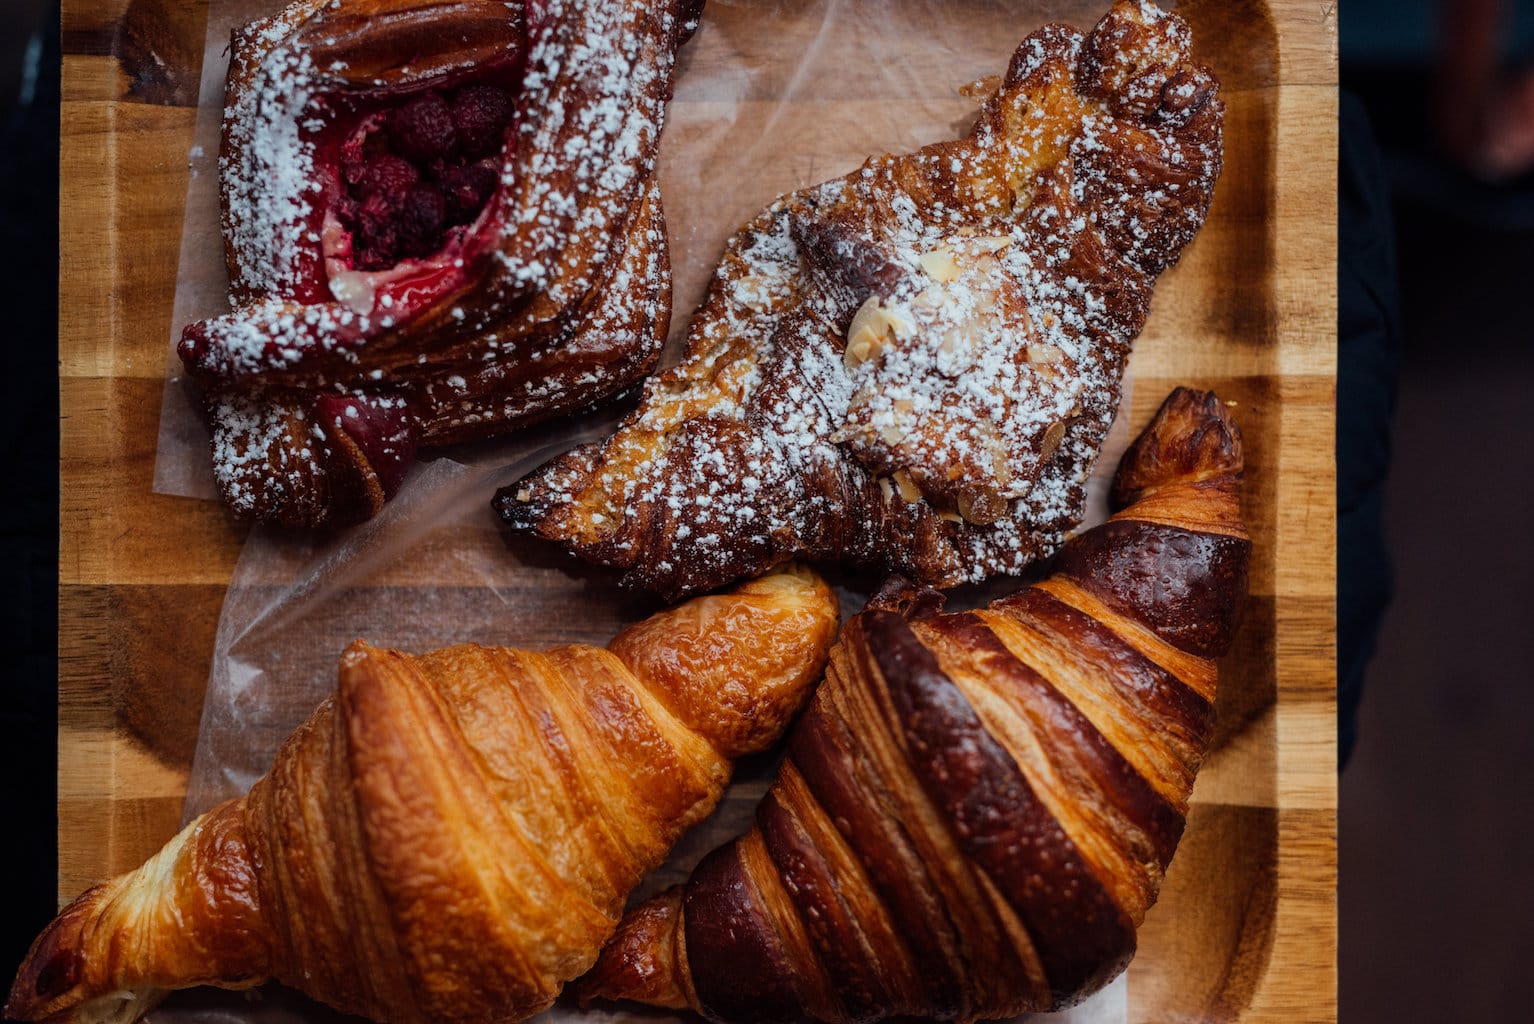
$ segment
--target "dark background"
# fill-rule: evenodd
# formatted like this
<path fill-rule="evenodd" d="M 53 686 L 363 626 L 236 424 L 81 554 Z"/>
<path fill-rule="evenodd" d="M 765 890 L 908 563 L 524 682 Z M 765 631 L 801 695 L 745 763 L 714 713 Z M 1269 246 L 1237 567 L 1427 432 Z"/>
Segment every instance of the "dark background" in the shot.
<path fill-rule="evenodd" d="M 56 886 L 55 733 L 57 611 L 58 401 L 57 397 L 58 21 L 55 0 L 0 0 L 0 603 L 0 802 L 7 851 L 0 914 L 0 983 L 6 990 L 33 934 L 52 916 Z"/>
<path fill-rule="evenodd" d="M 1340 781 L 1341 1014 L 1344 1021 L 1526 1020 L 1527 924 L 1534 916 L 1534 669 L 1534 172 L 1493 186 L 1473 178 L 1444 153 L 1439 62 L 1447 0 L 1342 0 L 1341 19 L 1344 101 L 1343 146 L 1360 192 L 1341 225 L 1344 333 L 1339 390 L 1344 648 L 1361 666 L 1370 648 L 1373 600 L 1393 589 L 1364 679 L 1353 753 Z M 53 0 L 0 0 L 0 297 L 8 335 L 0 412 L 0 685 L 0 817 L 11 836 L 0 936 L 0 971 L 7 983 L 29 940 L 54 912 L 57 446 L 56 358 L 58 23 Z M 1505 71 L 1523 66 L 1534 42 L 1534 2 L 1509 3 L 1501 57 Z"/>
<path fill-rule="evenodd" d="M 1534 172 L 1495 186 L 1479 182 L 1446 156 L 1449 121 L 1476 115 L 1450 101 L 1443 58 L 1450 36 L 1442 20 L 1467 12 L 1460 2 L 1342 0 L 1341 13 L 1342 85 L 1367 107 L 1392 199 L 1399 274 L 1399 375 L 1388 478 L 1383 488 L 1383 537 L 1394 566 L 1394 600 L 1384 617 L 1359 712 L 1355 751 L 1340 780 L 1340 1010 L 1345 1022 L 1528 1021 L 1529 921 L 1534 918 L 1534 601 Z M 1501 74 L 1527 69 L 1534 38 L 1534 2 L 1508 3 L 1501 31 Z M 1338 454 L 1358 438 L 1341 433 Z M 1349 423 L 1346 403 L 1339 408 L 1339 429 Z"/>

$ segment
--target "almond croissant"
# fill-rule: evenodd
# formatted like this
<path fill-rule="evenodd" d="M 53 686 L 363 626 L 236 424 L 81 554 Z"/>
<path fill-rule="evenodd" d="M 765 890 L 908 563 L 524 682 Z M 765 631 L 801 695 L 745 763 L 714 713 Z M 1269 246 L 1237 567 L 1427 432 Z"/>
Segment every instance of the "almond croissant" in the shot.
<path fill-rule="evenodd" d="M 942 614 L 936 592 L 888 591 L 847 624 L 813 704 L 790 735 L 789 754 L 748 835 L 708 855 L 685 884 L 646 903 L 629 915 L 582 986 L 584 998 L 633 999 L 731 1021 L 821 1020 L 841 1024 L 891 1017 L 1002 1018 L 1069 1005 L 1121 972 L 1183 830 L 1195 775 L 1211 736 L 1216 657 L 1231 644 L 1235 608 L 1245 589 L 1250 544 L 1238 510 L 1242 457 L 1239 434 L 1213 394 L 1177 390 L 1125 457 L 1115 482 L 1115 517 L 1069 542 L 1048 579 L 972 613 Z"/>
<path fill-rule="evenodd" d="M 616 924 L 629 891 L 718 800 L 730 773 L 729 759 L 775 742 L 820 673 L 838 621 L 835 597 L 819 578 L 796 569 L 660 613 L 620 633 L 606 649 L 573 645 L 540 653 L 464 644 L 414 656 L 355 642 L 341 659 L 338 689 L 282 747 L 271 770 L 245 797 L 224 803 L 194 821 L 142 867 L 91 889 L 66 908 L 33 945 L 4 1008 L 6 1018 L 127 1024 L 151 1007 L 163 990 L 205 984 L 241 989 L 274 977 L 344 1011 L 396 1022 L 517 1020 L 549 1006 L 564 982 L 586 971 Z"/>
<path fill-rule="evenodd" d="M 903 573 L 926 585 L 948 586 L 1016 572 L 1054 551 L 1082 516 L 1086 480 L 1116 411 L 1131 344 L 1145 322 L 1157 276 L 1175 262 L 1202 224 L 1221 168 L 1223 109 L 1214 75 L 1192 59 L 1188 25 L 1145 0 L 1121 0 L 1088 35 L 1054 24 L 1025 38 L 968 136 L 905 155 L 875 157 L 847 176 L 784 196 L 733 237 L 690 328 L 684 362 L 647 382 L 643 405 L 604 443 L 581 446 L 498 494 L 495 507 L 512 528 L 561 543 L 583 559 L 628 570 L 624 580 L 674 599 L 752 575 L 791 557 L 832 560 Z"/>

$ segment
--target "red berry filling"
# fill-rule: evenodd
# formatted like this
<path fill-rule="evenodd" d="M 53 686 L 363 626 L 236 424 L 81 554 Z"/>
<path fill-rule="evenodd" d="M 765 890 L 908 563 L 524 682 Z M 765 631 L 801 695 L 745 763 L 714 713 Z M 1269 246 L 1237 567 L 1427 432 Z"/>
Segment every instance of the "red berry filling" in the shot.
<path fill-rule="evenodd" d="M 406 412 L 403 404 L 367 398 L 338 395 L 323 395 L 316 401 L 316 410 L 321 422 L 348 435 L 372 467 L 386 496 L 393 497 L 414 459 L 417 443 L 411 419 Z"/>
<path fill-rule="evenodd" d="M 368 118 L 341 148 L 340 171 L 342 192 L 334 207 L 340 223 L 352 235 L 351 264 L 357 270 L 372 271 L 390 268 L 403 260 L 425 258 L 443 248 L 449 229 L 474 222 L 494 191 L 500 175 L 500 156 L 513 115 L 512 95 L 496 85 L 471 84 L 449 94 L 434 90 L 417 95 L 388 111 Z"/>

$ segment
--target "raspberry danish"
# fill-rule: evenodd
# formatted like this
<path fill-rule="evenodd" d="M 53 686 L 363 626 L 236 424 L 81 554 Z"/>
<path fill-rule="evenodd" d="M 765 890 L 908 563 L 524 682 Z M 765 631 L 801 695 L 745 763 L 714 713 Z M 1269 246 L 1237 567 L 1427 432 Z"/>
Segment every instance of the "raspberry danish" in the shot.
<path fill-rule="evenodd" d="M 664 341 L 670 313 L 670 267 L 654 164 L 677 48 L 696 23 L 696 0 L 644 3 L 635 0 L 298 0 L 278 14 L 233 33 L 220 168 L 223 221 L 233 312 L 186 326 L 178 352 L 205 396 L 218 487 L 237 516 L 297 527 L 339 526 L 371 517 L 396 492 L 419 447 L 470 441 L 589 405 L 630 386 L 653 367 Z"/>
<path fill-rule="evenodd" d="M 497 495 L 496 506 L 512 528 L 561 542 L 586 560 L 627 569 L 626 581 L 672 598 L 709 589 L 798 555 L 895 571 L 939 587 L 1019 571 L 1056 548 L 1083 515 L 1084 485 L 1116 410 L 1130 347 L 1145 321 L 1157 276 L 1174 262 L 1202 225 L 1221 166 L 1223 111 L 1214 74 L 1191 59 L 1188 25 L 1147 2 L 1123 0 L 1088 34 L 1050 25 L 1025 38 L 969 136 L 906 155 L 876 157 L 845 177 L 782 197 L 730 240 L 705 301 L 690 324 L 686 359 L 647 384 L 643 404 L 607 442 L 578 448 Z"/>

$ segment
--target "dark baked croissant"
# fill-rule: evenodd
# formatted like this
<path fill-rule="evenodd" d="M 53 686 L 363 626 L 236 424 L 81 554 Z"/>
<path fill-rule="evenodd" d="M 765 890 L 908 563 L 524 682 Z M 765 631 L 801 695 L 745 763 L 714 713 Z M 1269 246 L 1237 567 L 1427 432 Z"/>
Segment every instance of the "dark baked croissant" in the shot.
<path fill-rule="evenodd" d="M 560 542 L 584 559 L 627 569 L 626 581 L 674 597 L 710 588 L 797 555 L 896 570 L 938 587 L 1014 572 L 1053 550 L 1082 517 L 1085 480 L 1115 413 L 1128 352 L 1147 315 L 1154 282 L 1201 226 L 1221 164 L 1222 108 L 1214 75 L 1191 60 L 1186 23 L 1146 2 L 1119 2 L 1088 36 L 1050 25 L 1025 39 L 969 136 L 903 156 L 878 157 L 841 179 L 783 197 L 733 238 L 691 328 L 685 362 L 647 383 L 643 404 L 607 442 L 576 449 L 497 495 L 496 506 L 511 527 Z"/>
<path fill-rule="evenodd" d="M 606 649 L 570 645 L 540 654 L 466 644 L 415 656 L 354 643 L 341 660 L 338 691 L 282 746 L 272 770 L 243 798 L 227 802 L 195 820 L 143 867 L 91 889 L 66 908 L 34 944 L 4 1007 L 8 1019 L 130 1024 L 166 989 L 205 984 L 242 988 L 273 977 L 343 1010 L 393 1022 L 517 1020 L 549 1006 L 563 983 L 587 969 L 616 924 L 628 892 L 717 801 L 730 774 L 730 759 L 775 742 L 819 675 L 836 629 L 837 599 L 817 576 L 793 570 L 660 613 L 622 632 Z"/>
<path fill-rule="evenodd" d="M 221 160 L 221 197 L 233 312 L 186 326 L 179 350 L 188 372 L 206 394 L 217 484 L 239 516 L 305 527 L 341 525 L 369 517 L 396 491 L 418 448 L 477 439 L 590 404 L 632 385 L 655 365 L 670 322 L 670 267 L 654 162 L 677 47 L 696 21 L 696 0 L 553 0 L 530 4 L 492 0 L 297 0 L 282 12 L 233 33 Z"/>
<path fill-rule="evenodd" d="M 687 882 L 632 911 L 579 989 L 585 998 L 635 999 L 730 1021 L 820 1020 L 842 1024 L 898 1016 L 970 1021 L 1062 1007 L 1095 990 L 1122 970 L 1182 833 L 1194 778 L 1212 733 L 1217 657 L 1230 646 L 1237 603 L 1245 592 L 1250 544 L 1238 510 L 1242 455 L 1239 433 L 1212 393 L 1177 390 L 1124 458 L 1113 487 L 1117 515 L 1068 542 L 1048 579 L 972 613 L 938 614 L 943 599 L 933 591 L 888 591 L 847 624 L 812 705 L 790 734 L 788 756 L 748 835 L 706 856 Z"/>

